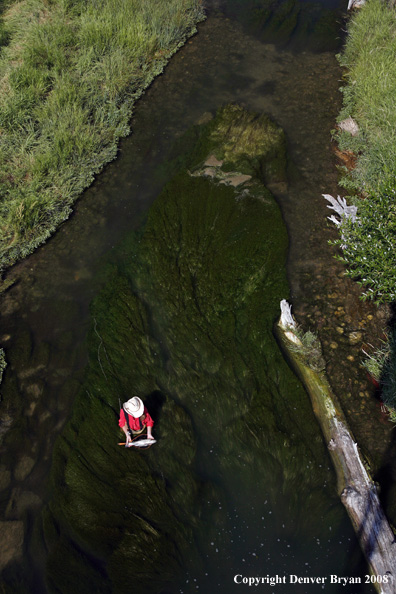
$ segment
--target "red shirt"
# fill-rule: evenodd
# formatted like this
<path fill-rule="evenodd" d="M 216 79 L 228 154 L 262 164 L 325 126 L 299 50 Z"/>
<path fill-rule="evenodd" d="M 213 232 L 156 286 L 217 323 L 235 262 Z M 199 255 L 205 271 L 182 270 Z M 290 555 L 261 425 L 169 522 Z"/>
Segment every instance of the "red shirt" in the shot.
<path fill-rule="evenodd" d="M 128 413 L 129 426 L 132 431 L 139 431 L 141 427 L 139 423 L 139 418 L 136 418 L 129 414 Z M 149 427 L 153 427 L 154 423 L 151 417 L 148 412 L 145 406 L 143 414 L 145 418 L 142 421 L 143 426 Z M 125 426 L 126 422 L 125 413 L 122 408 L 120 412 L 119 425 L 121 428 Z"/>

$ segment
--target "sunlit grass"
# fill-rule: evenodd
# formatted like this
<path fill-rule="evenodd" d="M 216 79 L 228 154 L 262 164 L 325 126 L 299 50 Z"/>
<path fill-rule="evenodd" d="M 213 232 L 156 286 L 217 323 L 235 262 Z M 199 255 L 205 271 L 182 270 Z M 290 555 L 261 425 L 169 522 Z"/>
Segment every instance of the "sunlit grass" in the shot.
<path fill-rule="evenodd" d="M 0 136 L 0 270 L 29 253 L 47 238 L 70 213 L 72 203 L 91 182 L 104 165 L 116 156 L 118 140 L 129 133 L 129 122 L 134 102 L 157 74 L 161 72 L 170 56 L 187 37 L 193 33 L 196 22 L 204 17 L 200 0 L 77 0 L 23 0 L 10 3 L 3 13 L 0 34 Z"/>
<path fill-rule="evenodd" d="M 363 9 L 355 14 L 348 26 L 348 35 L 345 49 L 340 58 L 341 64 L 347 68 L 347 84 L 343 89 L 344 105 L 338 121 L 351 116 L 358 122 L 360 134 L 354 138 L 347 133 L 340 134 L 340 148 L 359 153 L 357 166 L 352 175 L 353 187 L 360 189 L 376 189 L 385 178 L 394 178 L 396 174 L 396 11 L 379 0 L 368 1 Z"/>
<path fill-rule="evenodd" d="M 370 0 L 352 18 L 348 26 L 348 36 L 343 54 L 339 57 L 341 63 L 346 69 L 346 85 L 343 89 L 344 102 L 339 121 L 351 116 L 355 119 L 359 127 L 359 133 L 355 138 L 346 132 L 339 134 L 340 149 L 353 151 L 357 156 L 357 167 L 345 176 L 342 183 L 348 189 L 359 194 L 361 199 L 356 202 L 358 206 L 358 222 L 343 226 L 344 241 L 343 256 L 348 267 L 347 274 L 357 280 L 364 287 L 363 298 L 383 302 L 394 302 L 396 293 L 396 269 L 395 246 L 396 214 L 395 207 L 396 181 L 396 10 L 389 5 L 378 0 Z M 396 370 L 395 329 L 391 328 L 387 339 L 381 348 L 373 354 L 368 354 L 364 365 L 368 371 L 381 385 L 382 398 L 389 412 L 391 421 L 396 422 Z"/>

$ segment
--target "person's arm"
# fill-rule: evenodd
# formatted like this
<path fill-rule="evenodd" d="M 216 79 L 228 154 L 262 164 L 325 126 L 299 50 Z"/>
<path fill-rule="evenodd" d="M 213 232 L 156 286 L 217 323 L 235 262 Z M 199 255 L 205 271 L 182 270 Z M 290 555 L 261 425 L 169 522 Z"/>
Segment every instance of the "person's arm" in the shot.
<path fill-rule="evenodd" d="M 125 434 L 126 438 L 126 445 L 130 444 L 131 438 L 129 434 L 129 433 L 127 424 L 124 411 L 122 408 L 120 412 L 119 425 L 120 427 Z"/>
<path fill-rule="evenodd" d="M 152 428 L 154 424 L 154 423 L 151 417 L 146 408 L 144 410 L 145 420 L 144 422 L 146 426 L 147 430 L 147 438 L 150 439 L 154 439 L 154 437 L 152 435 Z"/>

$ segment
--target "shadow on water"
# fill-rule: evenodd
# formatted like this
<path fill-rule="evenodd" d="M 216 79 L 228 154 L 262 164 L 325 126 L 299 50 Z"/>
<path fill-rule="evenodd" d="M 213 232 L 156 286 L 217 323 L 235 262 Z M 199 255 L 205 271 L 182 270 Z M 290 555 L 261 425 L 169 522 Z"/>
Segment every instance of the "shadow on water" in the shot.
<path fill-rule="evenodd" d="M 9 272 L 9 278 L 17 282 L 1 299 L 2 326 L 0 339 L 9 363 L 1 389 L 4 427 L 14 423 L 2 446 L 0 470 L 0 508 L 4 531 L 11 521 L 17 530 L 9 536 L 14 559 L 3 575 L 22 592 L 45 592 L 44 573 L 48 543 L 43 547 L 43 536 L 34 524 L 34 517 L 49 497 L 48 478 L 55 438 L 61 433 L 83 381 L 88 358 L 86 336 L 90 326 L 89 305 L 107 280 L 103 270 L 122 239 L 141 226 L 152 203 L 172 174 L 163 164 L 170 157 L 172 145 L 185 131 L 227 102 L 238 102 L 259 113 L 268 113 L 287 132 L 290 184 L 274 183 L 270 188 L 277 196 L 290 236 L 288 272 L 296 315 L 304 325 L 314 324 L 322 333 L 330 372 L 340 378 L 339 389 L 346 394 L 367 390 L 358 367 L 346 359 L 347 354 L 358 360 L 359 345 L 351 345 L 346 338 L 370 314 L 369 330 L 379 322 L 368 305 L 356 305 L 358 292 L 341 277 L 341 266 L 330 263 L 332 253 L 325 241 L 334 235 L 325 223 L 327 213 L 319 193 L 337 190 L 329 138 L 340 103 L 338 91 L 340 72 L 333 54 L 334 34 L 328 51 L 316 52 L 300 46 L 299 51 L 282 40 L 283 50 L 270 43 L 269 30 L 252 22 L 245 3 L 236 2 L 212 2 L 213 12 L 196 37 L 173 58 L 164 75 L 153 84 L 137 107 L 132 123 L 133 134 L 121 144 L 119 159 L 108 167 L 77 204 L 75 214 L 43 248 Z M 169 585 L 167 592 L 196 591 L 198 574 L 207 592 L 242 590 L 232 582 L 230 567 L 245 574 L 292 573 L 307 575 L 327 575 L 327 567 L 344 568 L 344 575 L 362 575 L 361 559 L 349 523 L 331 488 L 331 477 L 326 482 L 326 499 L 311 512 L 312 499 L 301 502 L 305 479 L 291 477 L 286 495 L 279 489 L 264 497 L 268 472 L 281 481 L 283 469 L 269 443 L 265 459 L 249 429 L 240 430 L 221 459 L 209 444 L 207 435 L 198 435 L 187 406 L 180 407 L 178 394 L 169 388 L 165 366 L 161 386 L 147 384 L 143 391 L 159 427 L 166 415 L 177 414 L 184 420 L 186 452 L 197 451 L 198 462 L 188 487 L 201 493 L 199 514 L 207 534 L 197 532 L 196 554 L 184 583 Z M 99 585 L 104 571 L 91 551 L 75 542 L 72 547 L 63 541 L 57 544 L 57 555 L 67 554 L 73 560 L 64 571 L 73 575 L 73 568 L 86 558 L 86 582 L 82 585 L 89 591 L 90 578 Z M 377 427 L 368 396 L 355 432 L 371 446 Z M 278 7 L 288 16 L 289 40 L 297 31 L 292 22 L 307 9 L 287 1 Z M 327 456 L 323 453 L 310 464 L 319 502 L 323 485 L 312 469 L 317 463 L 329 474 Z M 147 472 L 146 461 L 157 477 L 162 475 L 154 459 L 162 451 L 152 448 L 147 459 L 138 454 L 142 471 Z M 176 490 L 175 500 L 183 509 L 183 494 L 177 491 L 177 478 L 186 471 L 175 463 L 169 483 Z M 277 423 L 283 425 L 277 379 L 272 380 L 273 399 L 268 412 L 280 407 Z M 296 508 L 297 526 L 283 526 L 282 509 Z M 117 397 L 106 415 L 107 425 L 115 428 L 108 441 L 115 440 Z M 295 428 L 292 416 L 284 411 L 291 433 L 302 434 L 306 422 Z M 319 519 L 323 508 L 335 517 L 332 525 Z M 387 429 L 383 428 L 376 455 L 381 459 Z M 57 528 L 46 515 L 47 531 L 55 541 Z M 119 396 L 127 395 L 134 382 L 123 384 L 121 375 Z M 357 585 L 350 590 L 336 586 L 331 591 L 357 593 Z M 307 532 L 310 514 L 319 524 Z M 308 592 L 307 587 L 293 585 L 293 592 Z M 317 449 L 323 451 L 319 434 L 315 434 Z M 246 458 L 238 462 L 238 447 L 244 451 Z M 244 485 L 250 485 L 249 502 L 245 497 Z M 346 402 L 354 414 L 353 398 Z M 260 459 L 260 473 L 252 471 Z M 107 492 L 98 482 L 97 493 Z M 132 262 L 138 252 L 127 253 Z M 215 497 L 222 509 L 214 510 Z M 170 528 L 169 549 L 174 545 Z M 219 532 L 221 547 L 214 545 Z M 225 469 L 223 459 L 233 461 Z M 70 459 L 79 463 L 70 449 Z M 338 349 L 330 346 L 337 339 Z M 68 445 L 79 436 L 73 434 Z M 343 327 L 343 336 L 335 327 Z M 208 488 L 209 479 L 216 487 Z M 24 538 L 18 531 L 23 526 Z"/>
<path fill-rule="evenodd" d="M 384 509 L 389 510 L 392 518 L 396 517 L 396 470 L 394 462 L 396 451 L 396 429 L 394 425 L 387 448 L 384 452 L 376 473 L 374 479 L 379 482 L 380 487 L 379 496 Z M 384 401 L 388 396 L 394 404 L 394 393 L 396 378 L 396 305 L 394 302 L 391 307 L 391 315 L 388 324 L 387 332 L 389 339 L 389 351 L 383 368 L 377 395 L 380 399 L 384 392 Z"/>

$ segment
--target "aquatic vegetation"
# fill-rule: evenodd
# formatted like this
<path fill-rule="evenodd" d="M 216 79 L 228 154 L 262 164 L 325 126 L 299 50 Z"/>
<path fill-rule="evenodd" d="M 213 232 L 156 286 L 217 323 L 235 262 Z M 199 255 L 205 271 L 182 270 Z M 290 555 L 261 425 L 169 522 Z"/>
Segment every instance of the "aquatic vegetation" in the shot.
<path fill-rule="evenodd" d="M 311 519 L 316 515 L 327 516 L 335 513 L 322 483 L 333 484 L 327 469 L 311 470 L 326 455 L 306 394 L 279 353 L 272 332 L 280 298 L 287 294 L 284 266 L 288 238 L 278 205 L 256 176 L 250 189 L 239 190 L 181 170 L 156 198 L 142 230 L 127 237 L 108 266 L 106 285 L 92 303 L 92 327 L 88 338 L 89 361 L 84 384 L 76 400 L 71 419 L 57 443 L 53 460 L 50 500 L 42 516 L 42 526 L 48 551 L 47 580 L 52 592 L 68 592 L 82 580 L 78 591 L 121 592 L 132 582 L 138 591 L 158 592 L 173 584 L 195 558 L 194 575 L 199 576 L 208 570 L 205 553 L 212 537 L 218 538 L 218 525 L 227 525 L 227 505 L 240 505 L 241 484 L 246 502 L 269 500 L 272 504 L 284 502 L 278 509 L 291 510 L 286 532 L 312 538 Z M 118 447 L 117 422 L 119 403 L 134 394 L 141 396 L 155 420 L 154 435 L 159 442 L 144 453 Z M 234 111 L 238 123 L 242 111 L 233 107 L 221 111 L 200 133 L 201 140 L 218 154 L 225 149 L 215 145 L 229 136 L 214 131 L 225 114 Z M 311 502 L 311 516 L 299 517 L 302 500 Z M 270 519 L 275 529 L 286 522 L 281 510 Z M 73 572 L 64 573 L 64 558 L 71 559 Z M 254 137 L 256 118 L 246 114 Z M 197 152 L 184 158 L 191 163 L 196 162 Z M 221 501 L 223 506 L 207 506 L 212 501 Z M 205 568 L 199 564 L 205 557 Z"/>
<path fill-rule="evenodd" d="M 287 155 L 286 150 L 286 139 L 283 131 L 268 115 L 247 111 L 241 106 L 237 104 L 232 104 L 221 107 L 217 112 L 216 116 L 205 125 L 196 125 L 175 142 L 173 149 L 171 162 L 166 164 L 168 168 L 176 173 L 184 168 L 195 174 L 202 174 L 207 158 L 213 155 L 222 163 L 218 168 L 224 174 L 235 172 L 251 176 L 262 183 L 266 183 L 286 180 Z M 264 194 L 267 190 L 261 185 L 260 192 Z"/>
<path fill-rule="evenodd" d="M 265 182 L 275 178 L 285 179 L 286 174 L 285 170 L 286 160 L 285 137 L 283 132 L 267 115 L 248 112 L 238 105 L 231 105 L 219 110 L 216 120 L 216 124 L 209 137 L 211 143 L 218 147 L 216 157 L 225 161 L 223 169 L 255 175 Z"/>
<path fill-rule="evenodd" d="M 172 0 L 168 2 L 104 0 L 100 2 L 24 0 L 10 4 L 1 16 L 0 40 L 3 44 L 0 59 L 0 76 L 2 91 L 0 97 L 1 161 L 0 192 L 2 198 L 0 210 L 0 270 L 26 255 L 46 240 L 59 224 L 70 215 L 72 204 L 107 162 L 115 158 L 119 139 L 130 132 L 129 123 L 134 103 L 155 76 L 162 72 L 169 58 L 195 30 L 195 24 L 204 17 L 200 0 Z"/>

